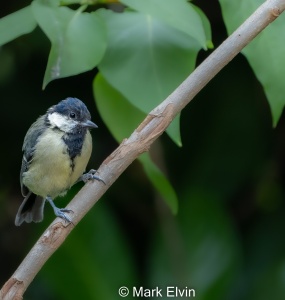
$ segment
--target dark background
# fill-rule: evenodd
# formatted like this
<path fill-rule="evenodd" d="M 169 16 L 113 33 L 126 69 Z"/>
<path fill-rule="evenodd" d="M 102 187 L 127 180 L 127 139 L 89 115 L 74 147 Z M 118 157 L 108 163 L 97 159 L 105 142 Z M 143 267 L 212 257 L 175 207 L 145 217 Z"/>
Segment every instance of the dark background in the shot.
<path fill-rule="evenodd" d="M 204 294 L 204 299 L 233 299 L 265 299 L 269 294 L 272 299 L 281 299 L 285 281 L 285 238 L 283 233 L 285 224 L 284 177 L 284 146 L 285 120 L 283 115 L 276 128 L 272 128 L 270 109 L 262 89 L 245 58 L 240 54 L 216 76 L 183 111 L 181 119 L 182 148 L 176 147 L 165 135 L 154 146 L 151 151 L 163 168 L 178 194 L 180 209 L 177 216 L 173 217 L 147 180 L 139 163 L 134 162 L 86 217 L 90 219 L 99 218 L 101 210 L 108 211 L 108 216 L 133 257 L 132 267 L 136 276 L 136 284 L 149 284 L 149 274 L 155 277 L 150 261 L 157 260 L 152 247 L 153 239 L 160 243 L 159 236 L 154 237 L 154 232 L 163 232 L 165 225 L 181 221 L 183 234 L 191 233 L 192 229 L 183 223 L 183 216 L 188 212 L 192 222 L 197 216 L 197 224 L 202 224 L 208 213 L 214 221 L 220 217 L 211 212 L 212 202 L 216 202 L 229 222 L 220 225 L 227 228 L 230 223 L 235 245 L 229 245 L 238 252 L 234 269 L 222 278 L 229 276 L 231 280 L 213 284 Z M 96 168 L 118 145 L 107 130 L 96 109 L 92 91 L 92 83 L 97 69 L 80 75 L 51 82 L 44 91 L 41 89 L 50 43 L 38 27 L 33 33 L 22 37 L 0 48 L 1 141 L 0 204 L 0 280 L 1 286 L 9 278 L 48 224 L 53 220 L 52 210 L 46 206 L 44 223 L 15 227 L 14 220 L 18 207 L 22 200 L 19 183 L 19 174 L 22 156 L 21 149 L 24 136 L 31 123 L 49 107 L 68 96 L 80 98 L 86 103 L 92 115 L 92 119 L 100 128 L 92 132 L 94 149 L 89 168 Z M 194 1 L 205 13 L 211 22 L 214 46 L 218 46 L 227 37 L 218 1 Z M 51 267 L 43 270 L 27 292 L 27 299 L 37 299 L 38 291 L 44 291 L 47 299 L 56 299 L 57 290 L 47 280 Z M 30 1 L 21 1 L 21 6 L 15 1 L 2 3 L 0 17 L 4 16 L 27 5 Z M 195 216 L 190 212 L 196 204 L 194 199 L 196 194 L 206 198 L 204 205 Z M 209 244 L 206 253 L 200 252 L 202 261 L 211 254 L 214 248 Z M 80 233 L 90 221 L 86 219 L 74 230 Z M 201 51 L 198 60 L 198 65 L 211 51 Z M 108 255 L 114 255 L 107 249 L 98 260 L 104 261 Z M 47 264 L 55 264 L 65 253 L 59 253 L 58 258 L 52 258 Z M 193 195 L 186 202 L 186 193 Z M 99 243 L 109 245 L 105 238 Z M 66 247 L 72 245 L 72 236 Z M 114 276 L 120 276 L 120 272 L 114 271 Z M 64 205 L 68 198 L 59 203 Z M 177 267 L 181 262 L 174 260 Z M 170 239 L 172 245 L 176 239 Z M 78 256 L 79 264 L 82 256 Z M 187 255 L 192 255 L 190 250 Z"/>

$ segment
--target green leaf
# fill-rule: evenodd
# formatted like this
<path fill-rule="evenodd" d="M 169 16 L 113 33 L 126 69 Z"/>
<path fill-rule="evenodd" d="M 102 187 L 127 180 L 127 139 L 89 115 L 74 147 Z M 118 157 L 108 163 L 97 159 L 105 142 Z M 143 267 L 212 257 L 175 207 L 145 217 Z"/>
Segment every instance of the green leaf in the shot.
<path fill-rule="evenodd" d="M 285 78 L 285 62 L 284 58 L 285 48 L 284 38 L 285 26 L 285 14 L 282 14 L 253 40 L 242 52 L 248 60 L 256 76 L 261 83 L 263 87 L 269 102 L 273 118 L 273 124 L 276 125 L 280 117 L 284 107 L 285 101 L 285 87 L 282 78 Z M 256 8 L 264 2 L 263 0 L 253 0 L 243 1 L 242 4 L 237 1 L 225 0 L 220 0 L 224 20 L 229 34 L 235 30 L 248 17 L 253 13 Z"/>
<path fill-rule="evenodd" d="M 86 4 L 81 2 L 85 2 L 87 1 L 77 0 L 59 0 L 59 4 L 62 6 L 66 6 L 74 4 Z"/>
<path fill-rule="evenodd" d="M 50 2 L 40 0 L 32 2 L 32 6 L 35 17 L 42 29 L 51 41 L 52 45 L 45 74 L 43 86 L 44 88 L 51 80 L 78 74 L 94 68 L 99 63 L 103 56 L 106 48 L 106 32 L 104 24 L 96 12 L 92 13 L 82 13 L 84 7 L 80 7 L 76 12 L 66 7 L 59 7 Z"/>
<path fill-rule="evenodd" d="M 178 115 L 174 118 L 169 126 L 166 130 L 166 132 L 169 136 L 176 144 L 177 146 L 181 147 L 182 145 L 181 137 L 180 132 L 180 118 L 181 114 L 179 112 Z"/>
<path fill-rule="evenodd" d="M 100 72 L 96 77 L 93 84 L 93 89 L 96 101 L 97 107 L 104 122 L 112 134 L 119 143 L 125 138 L 128 137 L 145 117 L 145 114 L 129 103 L 120 93 L 110 86 Z M 178 208 L 178 201 L 174 190 L 169 182 L 164 175 L 152 161 L 147 154 L 143 154 L 139 158 L 149 179 L 151 182 L 161 195 L 168 205 L 173 213 L 176 213 Z"/>
<path fill-rule="evenodd" d="M 158 167 L 154 164 L 150 157 L 148 153 L 144 153 L 138 158 L 140 162 L 141 162 L 146 173 L 151 182 L 161 196 L 165 201 L 169 207 L 173 214 L 176 214 L 178 210 L 178 200 L 175 192 L 172 186 L 168 180 Z"/>
<path fill-rule="evenodd" d="M 103 0 L 59 0 L 59 4 L 62 6 L 66 6 L 74 4 L 87 5 L 95 5 L 99 3 L 104 3 L 105 5 L 105 1 Z"/>
<path fill-rule="evenodd" d="M 143 120 L 147 116 L 145 114 L 131 104 L 116 90 L 108 83 L 101 73 L 98 73 L 95 78 L 93 85 L 93 90 L 98 110 L 104 122 L 114 137 L 119 143 L 125 138 L 129 137 L 131 134 L 138 126 Z"/>
<path fill-rule="evenodd" d="M 185 34 L 178 31 L 145 14 L 134 12 L 115 13 L 110 11 L 100 10 L 101 15 L 104 18 L 108 28 L 108 47 L 103 60 L 99 65 L 100 70 L 106 79 L 130 101 L 141 110 L 147 113 L 169 95 L 191 72 L 194 68 L 197 54 L 200 48 L 196 42 Z"/>
<path fill-rule="evenodd" d="M 110 11 L 101 10 L 98 12 L 104 18 L 108 28 L 108 47 L 105 55 L 102 61 L 99 65 L 100 70 L 108 82 L 124 96 L 129 101 L 143 112 L 148 113 L 171 93 L 191 72 L 194 68 L 196 60 L 197 54 L 200 48 L 196 41 L 184 33 L 148 15 L 136 12 L 115 13 Z M 171 131 L 176 133 L 170 137 L 178 144 L 181 144 L 179 131 L 179 121 L 171 124 L 172 128 L 175 124 L 178 129 Z"/>
<path fill-rule="evenodd" d="M 149 0 L 121 0 L 122 3 L 129 6 L 138 11 L 151 16 L 158 19 L 175 28 L 185 33 L 195 39 L 200 45 L 202 47 L 206 50 L 206 39 L 204 30 L 202 22 L 199 15 L 193 7 L 193 5 L 185 0 L 155 0 L 157 1 Z"/>
<path fill-rule="evenodd" d="M 208 49 L 210 49 L 214 48 L 214 46 L 212 42 L 211 25 L 208 19 L 202 10 L 198 7 L 194 5 L 192 5 L 195 10 L 199 15 L 201 19 L 205 33 L 206 37 L 206 44 Z"/>
<path fill-rule="evenodd" d="M 32 13 L 31 8 L 32 7 L 28 6 L 11 14 L 0 19 L 0 46 L 11 41 L 20 36 L 24 34 L 26 34 L 34 30 L 37 25 L 36 21 Z"/>

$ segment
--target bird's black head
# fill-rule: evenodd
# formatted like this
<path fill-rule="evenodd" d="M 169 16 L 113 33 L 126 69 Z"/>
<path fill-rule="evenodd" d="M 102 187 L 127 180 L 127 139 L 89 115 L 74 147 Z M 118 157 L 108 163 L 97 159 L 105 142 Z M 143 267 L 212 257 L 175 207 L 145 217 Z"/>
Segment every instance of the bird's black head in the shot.
<path fill-rule="evenodd" d="M 61 101 L 56 105 L 52 106 L 47 112 L 47 120 L 52 128 L 57 128 L 67 133 L 79 130 L 82 128 L 97 128 L 97 125 L 91 121 L 91 116 L 85 104 L 81 100 L 74 98 L 70 97 L 66 99 Z"/>

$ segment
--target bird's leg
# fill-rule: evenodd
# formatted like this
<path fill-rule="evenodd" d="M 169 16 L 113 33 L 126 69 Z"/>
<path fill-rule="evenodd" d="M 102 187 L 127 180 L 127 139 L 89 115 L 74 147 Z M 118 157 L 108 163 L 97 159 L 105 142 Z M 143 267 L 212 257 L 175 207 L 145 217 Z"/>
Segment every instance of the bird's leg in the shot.
<path fill-rule="evenodd" d="M 68 223 L 72 223 L 71 219 L 65 214 L 65 212 L 68 213 L 73 212 L 73 211 L 69 209 L 61 208 L 56 207 L 51 197 L 47 195 L 46 200 L 49 202 L 53 209 L 56 216 L 61 218 L 68 222 Z"/>
<path fill-rule="evenodd" d="M 86 183 L 91 180 L 97 180 L 103 182 L 105 184 L 106 184 L 103 179 L 102 179 L 98 176 L 95 175 L 97 171 L 98 170 L 91 169 L 89 172 L 82 175 L 80 177 L 77 181 L 77 182 L 82 181 L 85 183 Z"/>

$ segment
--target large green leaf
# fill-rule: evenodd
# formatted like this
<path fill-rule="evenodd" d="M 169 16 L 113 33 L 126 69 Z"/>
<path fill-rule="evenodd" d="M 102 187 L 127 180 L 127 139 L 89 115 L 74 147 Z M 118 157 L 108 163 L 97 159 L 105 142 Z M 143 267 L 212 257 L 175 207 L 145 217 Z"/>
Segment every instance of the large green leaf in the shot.
<path fill-rule="evenodd" d="M 145 114 L 131 104 L 117 91 L 112 87 L 110 85 L 103 76 L 99 73 L 96 77 L 93 85 L 96 102 L 100 115 L 111 132 L 118 142 L 121 142 L 124 138 L 128 137 L 144 118 Z M 168 205 L 173 213 L 176 213 L 178 208 L 178 203 L 175 191 L 165 176 L 155 164 L 154 164 L 147 153 L 139 157 L 139 159 L 142 164 L 147 175 L 153 185 L 161 195 Z"/>
<path fill-rule="evenodd" d="M 132 12 L 116 13 L 104 10 L 100 10 L 100 14 L 104 18 L 108 28 L 108 47 L 105 55 L 102 61 L 99 65 L 99 69 L 110 84 L 122 94 L 125 98 L 142 111 L 147 113 L 162 101 L 191 73 L 194 68 L 197 54 L 200 48 L 199 44 L 195 40 L 184 33 L 154 18 L 150 15 L 137 12 Z M 181 144 L 179 132 L 179 120 L 177 120 L 170 125 L 176 127 L 171 137 L 177 144 Z"/>
<path fill-rule="evenodd" d="M 0 46 L 6 43 L 11 41 L 16 38 L 24 34 L 31 32 L 37 25 L 36 21 L 32 13 L 31 8 L 32 7 L 28 6 L 11 14 L 0 19 Z"/>
<path fill-rule="evenodd" d="M 156 18 L 185 33 L 198 41 L 200 45 L 206 49 L 206 39 L 204 30 L 202 22 L 199 15 L 196 11 L 191 3 L 189 3 L 185 0 L 155 0 L 157 1 L 149 0 L 121 0 L 121 2 L 131 7 L 136 10 Z"/>
<path fill-rule="evenodd" d="M 80 7 L 77 11 L 72 10 L 66 7 L 59 7 L 52 2 L 39 0 L 33 2 L 32 6 L 35 17 L 40 26 L 52 43 L 51 51 L 49 57 L 43 85 L 44 87 L 52 80 L 77 74 L 94 68 L 103 57 L 106 47 L 106 32 L 104 24 L 99 16 L 95 13 L 82 13 L 84 7 Z"/>
<path fill-rule="evenodd" d="M 285 35 L 285 14 L 283 14 L 271 24 L 254 39 L 242 52 L 247 58 L 257 77 L 262 84 L 270 105 L 273 118 L 273 124 L 276 125 L 283 110 L 285 102 L 285 86 L 282 78 L 285 78 L 285 59 L 284 61 L 285 45 L 284 41 Z M 250 0 L 239 2 L 241 1 L 224 0 L 220 0 L 223 15 L 226 25 L 229 34 L 233 32 L 259 5 L 263 4 L 264 0 Z"/>

